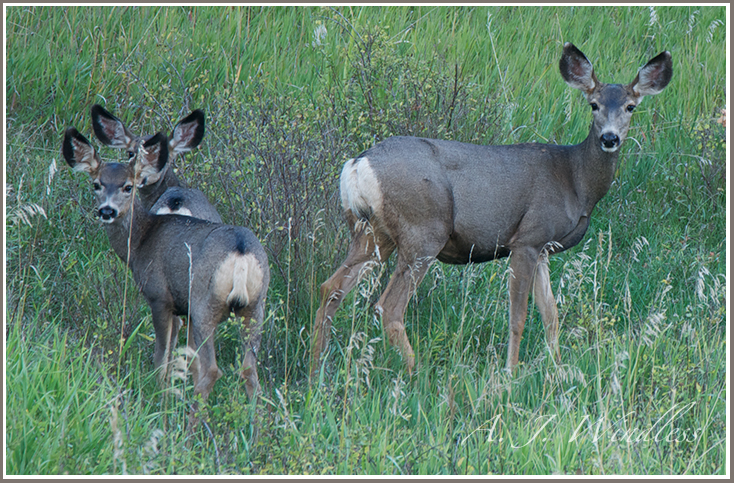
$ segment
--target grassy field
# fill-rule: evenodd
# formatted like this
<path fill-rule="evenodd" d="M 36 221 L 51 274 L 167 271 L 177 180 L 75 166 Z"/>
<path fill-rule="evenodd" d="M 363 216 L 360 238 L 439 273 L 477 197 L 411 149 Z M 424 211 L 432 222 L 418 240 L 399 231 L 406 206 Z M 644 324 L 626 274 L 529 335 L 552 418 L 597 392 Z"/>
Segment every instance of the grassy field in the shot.
<path fill-rule="evenodd" d="M 709 6 L 641 7 L 6 7 L 6 183 L 5 470 L 7 474 L 724 474 L 729 472 L 727 435 L 726 134 L 719 120 L 726 105 L 726 8 Z M 570 145 L 584 140 L 592 117 L 582 95 L 564 84 L 557 65 L 565 41 L 571 41 L 587 54 L 601 82 L 628 83 L 645 62 L 664 49 L 672 52 L 675 76 L 663 94 L 645 99 L 635 113 L 614 185 L 597 207 L 585 239 L 575 248 L 550 259 L 551 279 L 561 318 L 561 365 L 546 358 L 542 322 L 533 306 L 520 349 L 521 366 L 512 379 L 503 371 L 508 337 L 507 260 L 461 267 L 434 264 L 406 311 L 406 327 L 420 365 L 408 376 L 372 310 L 394 262 L 363 281 L 341 306 L 322 378 L 308 385 L 308 351 L 319 286 L 344 258 L 349 236 L 339 210 L 338 175 L 344 161 L 389 135 L 407 134 L 482 143 L 546 142 Z M 183 369 L 167 388 L 157 388 L 152 372 L 153 329 L 148 308 L 93 215 L 94 197 L 87 177 L 70 172 L 59 152 L 64 128 L 73 125 L 92 140 L 89 107 L 100 102 L 138 133 L 169 132 L 178 120 L 197 107 L 207 112 L 206 135 L 200 149 L 177 160 L 178 176 L 206 193 L 227 223 L 249 226 L 267 248 L 272 274 L 259 369 L 264 394 L 255 402 L 248 401 L 235 371 L 240 355 L 237 328 L 231 320 L 220 325 L 217 337 L 218 363 L 223 372 L 203 410 L 205 425 L 186 431 L 193 388 Z M 101 147 L 103 159 L 120 161 L 122 153 Z"/>

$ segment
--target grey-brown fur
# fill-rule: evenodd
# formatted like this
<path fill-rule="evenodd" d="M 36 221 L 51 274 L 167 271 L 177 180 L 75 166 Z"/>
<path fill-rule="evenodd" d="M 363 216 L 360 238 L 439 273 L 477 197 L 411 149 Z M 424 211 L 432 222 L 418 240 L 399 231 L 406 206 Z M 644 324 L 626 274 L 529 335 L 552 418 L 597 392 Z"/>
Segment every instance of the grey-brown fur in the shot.
<path fill-rule="evenodd" d="M 672 77 L 671 53 L 663 52 L 645 65 L 629 85 L 603 84 L 597 79 L 589 60 L 571 43 L 565 44 L 559 66 L 565 81 L 584 93 L 594 116 L 588 137 L 578 145 L 566 146 L 533 143 L 502 146 L 488 146 L 413 137 L 391 137 L 344 164 L 341 183 L 342 204 L 353 237 L 346 260 L 321 287 L 321 304 L 313 326 L 312 371 L 318 371 L 321 353 L 328 343 L 333 315 L 346 294 L 355 286 L 363 272 L 377 260 L 386 260 L 396 249 L 397 263 L 392 278 L 376 305 L 391 344 L 399 347 L 409 370 L 413 370 L 415 356 L 406 334 L 402 317 L 410 296 L 434 260 L 456 264 L 483 262 L 511 255 L 509 340 L 507 366 L 512 369 L 518 362 L 519 345 L 525 323 L 529 294 L 532 289 L 544 323 L 550 353 L 559 358 L 557 339 L 558 315 L 549 280 L 547 255 L 574 247 L 584 236 L 594 207 L 610 188 L 617 165 L 620 144 L 626 137 L 632 111 L 644 96 L 660 93 Z"/>
<path fill-rule="evenodd" d="M 246 228 L 220 224 L 181 215 L 157 215 L 148 211 L 134 195 L 134 185 L 140 181 L 141 166 L 165 161 L 167 137 L 160 133 L 139 146 L 130 163 L 103 163 L 86 138 L 70 127 L 65 134 L 62 151 L 67 162 L 74 170 L 87 172 L 93 180 L 98 203 L 97 213 L 103 223 L 113 249 L 124 262 L 128 262 L 136 282 L 151 308 L 156 336 L 154 362 L 162 380 L 173 348 L 177 343 L 179 326 L 177 316 L 189 316 L 189 345 L 197 354 L 192 365 L 196 393 L 206 398 L 222 372 L 217 367 L 214 346 L 214 333 L 218 323 L 232 313 L 243 318 L 242 332 L 245 353 L 242 374 L 248 396 L 253 397 L 259 389 L 256 354 L 260 344 L 264 307 L 269 281 L 269 269 L 266 253 L 254 234 Z"/>

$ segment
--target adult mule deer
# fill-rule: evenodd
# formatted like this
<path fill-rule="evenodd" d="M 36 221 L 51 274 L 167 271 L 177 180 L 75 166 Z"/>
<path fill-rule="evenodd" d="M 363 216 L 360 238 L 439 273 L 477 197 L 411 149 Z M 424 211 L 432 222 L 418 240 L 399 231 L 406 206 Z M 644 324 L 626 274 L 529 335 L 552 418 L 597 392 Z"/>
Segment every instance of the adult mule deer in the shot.
<path fill-rule="evenodd" d="M 153 165 L 146 167 L 140 178 L 139 195 L 145 208 L 157 214 L 181 214 L 222 224 L 222 218 L 200 190 L 186 187 L 176 175 L 173 169 L 173 161 L 178 154 L 190 151 L 201 143 L 205 130 L 205 117 L 202 110 L 194 110 L 175 126 L 168 143 L 169 158 L 165 164 L 160 166 Z M 129 131 L 122 121 L 96 103 L 91 109 L 93 131 L 100 142 L 110 147 L 126 150 L 131 160 L 141 145 L 153 136 L 138 136 Z"/>
<path fill-rule="evenodd" d="M 479 263 L 510 256 L 508 369 L 518 364 L 519 346 L 525 323 L 531 287 L 544 324 L 549 350 L 558 359 L 558 313 L 550 285 L 547 255 L 573 247 L 584 237 L 593 208 L 609 189 L 617 164 L 619 149 L 629 129 L 631 114 L 644 96 L 659 94 L 672 78 L 671 53 L 662 52 L 641 68 L 633 81 L 627 85 L 599 83 L 589 60 L 573 44 L 565 43 L 560 61 L 560 73 L 569 86 L 583 91 L 594 116 L 588 137 L 581 144 L 566 146 L 533 143 L 501 146 L 488 146 L 413 137 L 391 137 L 345 163 L 340 180 L 341 202 L 352 236 L 346 260 L 321 287 L 321 303 L 314 322 L 312 337 L 312 372 L 319 370 L 321 353 L 328 344 L 333 315 L 347 293 L 357 284 L 363 272 L 377 261 L 384 261 L 397 249 L 396 269 L 376 306 L 390 343 L 399 348 L 409 371 L 415 367 L 415 356 L 403 324 L 404 312 L 411 295 L 435 259 L 449 264 Z"/>
<path fill-rule="evenodd" d="M 259 389 L 256 352 L 260 343 L 265 300 L 269 282 L 269 269 L 266 253 L 254 234 L 246 228 L 213 223 L 187 216 L 154 214 L 145 209 L 135 194 L 135 187 L 151 166 L 164 166 L 167 161 L 169 144 L 166 136 L 160 133 L 137 145 L 129 163 L 103 163 L 89 141 L 74 128 L 66 129 L 62 150 L 64 158 L 74 171 L 85 171 L 91 176 L 98 204 L 97 214 L 105 226 L 110 243 L 118 256 L 129 265 L 138 286 L 150 306 L 156 335 L 154 361 L 160 381 L 164 379 L 172 348 L 177 344 L 179 326 L 174 316 L 189 315 L 188 333 L 189 345 L 196 353 L 192 363 L 192 372 L 195 385 L 194 391 L 205 399 L 221 374 L 216 364 L 214 334 L 217 324 L 231 313 L 243 318 L 244 359 L 241 373 L 249 397 L 253 397 Z"/>

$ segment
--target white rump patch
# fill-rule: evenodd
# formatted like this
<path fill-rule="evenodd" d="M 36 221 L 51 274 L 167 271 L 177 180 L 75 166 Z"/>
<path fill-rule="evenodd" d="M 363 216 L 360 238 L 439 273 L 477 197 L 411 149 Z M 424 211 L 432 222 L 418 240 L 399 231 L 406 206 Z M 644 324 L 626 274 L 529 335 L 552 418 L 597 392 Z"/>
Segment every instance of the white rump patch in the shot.
<path fill-rule="evenodd" d="M 229 306 L 236 304 L 244 307 L 258 297 L 262 288 L 263 280 L 263 270 L 255 256 L 251 254 L 230 253 L 221 264 L 214 275 L 214 286 L 219 298 L 224 299 Z"/>
<path fill-rule="evenodd" d="M 340 181 L 340 191 L 343 209 L 352 211 L 358 218 L 367 213 L 380 213 L 382 206 L 382 196 L 379 183 L 371 167 L 368 158 L 365 157 L 357 159 L 351 159 L 346 162 L 342 171 Z"/>
<path fill-rule="evenodd" d="M 159 208 L 156 212 L 157 215 L 162 215 L 173 214 L 186 216 L 193 217 L 192 213 L 189 209 L 185 208 L 181 208 L 175 211 L 171 210 L 169 207 L 166 206 Z"/>

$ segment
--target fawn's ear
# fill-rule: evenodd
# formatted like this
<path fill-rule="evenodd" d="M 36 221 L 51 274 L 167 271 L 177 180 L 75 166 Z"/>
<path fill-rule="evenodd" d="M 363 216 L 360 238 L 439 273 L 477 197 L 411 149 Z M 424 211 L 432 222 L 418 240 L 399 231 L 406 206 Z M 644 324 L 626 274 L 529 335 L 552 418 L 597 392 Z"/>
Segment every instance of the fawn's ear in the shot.
<path fill-rule="evenodd" d="M 164 173 L 169 157 L 168 140 L 165 134 L 159 132 L 155 135 L 146 141 L 138 151 L 135 158 L 131 162 L 135 165 L 136 173 L 136 182 L 140 188 L 142 187 L 156 183 Z"/>
<path fill-rule="evenodd" d="M 655 95 L 661 92 L 668 85 L 672 78 L 673 73 L 672 60 L 672 56 L 669 51 L 664 51 L 652 59 L 644 66 L 639 71 L 636 77 L 629 85 L 633 91 L 640 96 Z"/>
<path fill-rule="evenodd" d="M 169 141 L 169 150 L 171 154 L 176 154 L 190 151 L 199 145 L 203 138 L 205 130 L 205 119 L 203 111 L 197 109 L 179 122 L 175 127 Z"/>
<path fill-rule="evenodd" d="M 62 153 L 65 160 L 74 171 L 82 171 L 87 172 L 90 176 L 94 177 L 102 164 L 96 151 L 91 145 L 87 138 L 82 135 L 75 127 L 69 127 L 65 132 L 62 148 Z"/>
<path fill-rule="evenodd" d="M 566 43 L 564 46 L 562 56 L 559 63 L 559 67 L 561 75 L 569 86 L 580 90 L 589 95 L 596 87 L 599 83 L 595 75 L 592 65 L 583 53 L 571 43 Z"/>
<path fill-rule="evenodd" d="M 96 104 L 91 107 L 92 126 L 95 134 L 101 143 L 114 148 L 123 149 L 128 147 L 135 138 L 127 129 L 122 122 L 116 117 L 99 105 Z"/>

